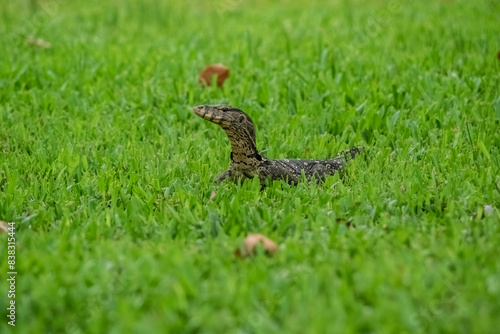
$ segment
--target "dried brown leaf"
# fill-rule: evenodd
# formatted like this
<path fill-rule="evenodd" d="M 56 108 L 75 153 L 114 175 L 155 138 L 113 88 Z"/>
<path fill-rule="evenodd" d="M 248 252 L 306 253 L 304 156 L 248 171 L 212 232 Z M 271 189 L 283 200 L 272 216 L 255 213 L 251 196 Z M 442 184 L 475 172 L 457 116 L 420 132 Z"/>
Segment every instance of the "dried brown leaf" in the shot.
<path fill-rule="evenodd" d="M 255 255 L 256 250 L 259 244 L 263 246 L 267 255 L 272 255 L 276 253 L 279 249 L 277 244 L 273 241 L 265 236 L 261 234 L 249 234 L 245 239 L 242 249 L 237 249 L 235 252 L 236 257 L 251 256 Z"/>
<path fill-rule="evenodd" d="M 36 38 L 33 36 L 28 36 L 26 41 L 27 41 L 28 44 L 39 47 L 48 49 L 52 47 L 52 44 L 40 38 Z"/>
<path fill-rule="evenodd" d="M 199 79 L 199 83 L 203 85 L 208 85 L 209 87 L 212 83 L 212 76 L 217 76 L 217 86 L 221 88 L 224 82 L 229 76 L 229 68 L 228 68 L 221 64 L 213 64 L 205 68 L 200 74 Z"/>
<path fill-rule="evenodd" d="M 211 193 L 209 201 L 212 201 L 213 199 L 216 195 L 215 191 L 211 191 L 213 192 Z"/>

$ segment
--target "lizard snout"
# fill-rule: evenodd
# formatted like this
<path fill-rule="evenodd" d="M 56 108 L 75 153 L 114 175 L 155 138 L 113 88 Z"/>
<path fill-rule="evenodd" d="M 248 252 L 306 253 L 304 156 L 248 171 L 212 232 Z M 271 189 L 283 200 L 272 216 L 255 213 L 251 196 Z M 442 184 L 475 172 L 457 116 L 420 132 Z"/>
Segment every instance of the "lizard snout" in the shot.
<path fill-rule="evenodd" d="M 194 113 L 199 116 L 202 117 L 204 117 L 202 116 L 206 113 L 205 108 L 205 106 L 203 105 L 198 105 L 200 106 L 196 106 L 192 108 Z"/>

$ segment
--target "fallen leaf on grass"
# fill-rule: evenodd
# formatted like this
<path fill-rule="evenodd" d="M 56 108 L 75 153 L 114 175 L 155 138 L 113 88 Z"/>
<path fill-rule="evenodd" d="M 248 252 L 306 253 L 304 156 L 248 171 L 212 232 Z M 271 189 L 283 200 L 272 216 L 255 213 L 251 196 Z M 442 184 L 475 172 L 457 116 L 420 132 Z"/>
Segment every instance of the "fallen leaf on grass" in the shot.
<path fill-rule="evenodd" d="M 216 195 L 216 194 L 213 190 L 212 193 L 211 193 L 209 201 L 212 201 L 213 199 Z"/>
<path fill-rule="evenodd" d="M 238 257 L 244 257 L 251 256 L 255 255 L 257 248 L 259 244 L 263 246 L 265 250 L 266 255 L 272 255 L 278 251 L 278 245 L 273 241 L 265 236 L 261 234 L 249 234 L 245 239 L 242 249 L 237 249 L 234 254 Z"/>
<path fill-rule="evenodd" d="M 52 44 L 40 38 L 36 38 L 32 36 L 28 36 L 26 41 L 27 41 L 28 44 L 39 47 L 48 49 L 52 47 Z"/>
<path fill-rule="evenodd" d="M 217 86 L 221 88 L 224 82 L 229 76 L 229 69 L 221 64 L 213 64 L 205 68 L 201 73 L 199 77 L 199 83 L 203 85 L 208 85 L 209 87 L 212 83 L 212 76 L 217 76 Z"/>
<path fill-rule="evenodd" d="M 0 234 L 4 233 L 8 233 L 8 228 L 9 228 L 7 223 L 3 221 L 0 221 Z"/>

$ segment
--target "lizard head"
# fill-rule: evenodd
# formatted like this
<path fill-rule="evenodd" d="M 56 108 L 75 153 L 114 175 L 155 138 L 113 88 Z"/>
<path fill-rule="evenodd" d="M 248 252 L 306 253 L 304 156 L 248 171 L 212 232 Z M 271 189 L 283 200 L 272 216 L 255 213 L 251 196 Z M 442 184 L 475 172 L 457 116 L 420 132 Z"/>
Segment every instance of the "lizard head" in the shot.
<path fill-rule="evenodd" d="M 258 155 L 255 142 L 256 142 L 254 125 L 252 120 L 246 113 L 239 109 L 226 105 L 202 105 L 193 107 L 193 112 L 198 116 L 204 119 L 221 126 L 226 133 L 232 145 L 233 153 L 244 153 L 248 156 L 254 156 Z"/>
<path fill-rule="evenodd" d="M 199 106 L 193 107 L 193 110 L 196 115 L 220 126 L 226 129 L 227 127 L 236 128 L 253 128 L 254 124 L 249 116 L 241 110 L 227 105 L 201 105 Z"/>

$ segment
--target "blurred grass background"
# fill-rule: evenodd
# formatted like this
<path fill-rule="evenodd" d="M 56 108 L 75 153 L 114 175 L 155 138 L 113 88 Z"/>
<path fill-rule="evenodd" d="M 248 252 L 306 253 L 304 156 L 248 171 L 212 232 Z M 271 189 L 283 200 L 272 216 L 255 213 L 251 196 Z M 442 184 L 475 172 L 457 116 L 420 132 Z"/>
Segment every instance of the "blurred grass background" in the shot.
<path fill-rule="evenodd" d="M 496 249 L 500 239 L 499 125 L 500 121 L 498 1 L 222 1 L 46 1 L 0 2 L 0 219 L 17 224 L 17 331 L 25 333 L 102 333 L 157 332 L 222 333 L 316 332 L 361 333 L 494 333 L 499 326 L 500 270 Z M 258 147 L 270 158 L 326 158 L 352 146 L 370 147 L 364 159 L 354 160 L 343 180 L 334 175 L 321 186 L 302 184 L 291 188 L 277 183 L 261 192 L 258 183 L 213 185 L 213 180 L 229 165 L 229 145 L 223 131 L 191 114 L 191 105 L 229 103 L 246 111 L 256 123 Z M 263 233 L 282 245 L 277 257 L 236 260 L 232 254 L 247 233 Z M 198 74 L 207 64 L 221 62 L 232 71 L 222 89 L 198 86 Z M 29 35 L 52 43 L 48 50 L 26 42 Z M 7 273 L 6 248 L 0 249 L 1 273 Z M 1 333 L 14 332 L 3 318 Z M 0 298 L 0 309 L 6 310 L 8 298 Z M 8 290 L 4 279 L 0 291 Z"/>

